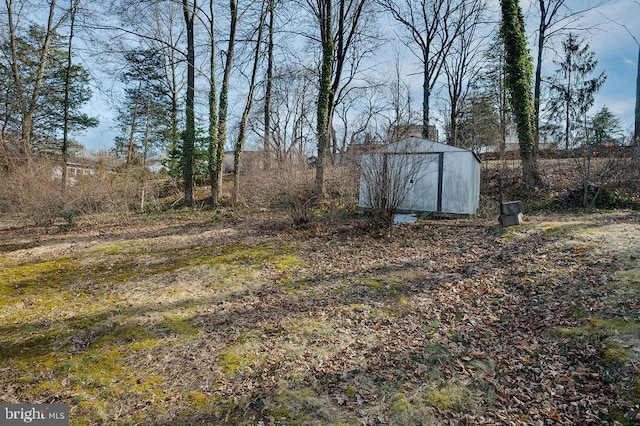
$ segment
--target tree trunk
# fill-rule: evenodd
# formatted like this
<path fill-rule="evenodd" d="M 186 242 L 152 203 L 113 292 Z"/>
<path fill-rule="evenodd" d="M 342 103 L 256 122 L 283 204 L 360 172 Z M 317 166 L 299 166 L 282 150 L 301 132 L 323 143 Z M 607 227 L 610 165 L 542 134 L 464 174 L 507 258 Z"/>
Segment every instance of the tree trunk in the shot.
<path fill-rule="evenodd" d="M 500 146 L 501 160 L 503 160 L 506 149 L 506 144 L 508 129 L 509 112 L 508 109 L 508 95 L 506 87 L 506 70 L 503 65 L 500 72 L 501 74 L 500 101 L 500 131 L 501 135 Z M 502 58 L 503 63 L 505 58 Z"/>
<path fill-rule="evenodd" d="M 322 0 L 322 6 L 324 7 L 320 12 L 320 25 L 322 45 L 322 57 L 317 106 L 317 131 L 318 135 L 316 168 L 315 185 L 315 194 L 318 199 L 324 197 L 325 191 L 325 174 L 326 159 L 330 146 L 330 134 L 329 129 L 330 119 L 332 76 L 334 60 L 334 45 L 332 23 L 332 0 Z"/>
<path fill-rule="evenodd" d="M 139 102 L 141 94 L 141 90 L 142 82 L 140 82 L 137 89 L 136 93 L 135 102 L 133 106 L 131 125 L 127 146 L 127 151 L 125 164 L 128 168 L 132 165 L 134 149 L 134 140 L 137 123 Z"/>
<path fill-rule="evenodd" d="M 272 85 L 274 62 L 274 39 L 275 11 L 275 0 L 268 0 L 269 18 L 267 53 L 266 88 L 265 89 L 264 114 L 264 125 L 265 127 L 263 139 L 263 166 L 265 170 L 270 169 L 271 157 L 271 102 Z"/>
<path fill-rule="evenodd" d="M 506 84 L 511 94 L 511 102 L 516 123 L 523 171 L 522 180 L 522 186 L 526 189 L 530 189 L 543 186 L 543 182 L 537 166 L 537 151 L 535 147 L 535 142 L 533 129 L 534 123 L 534 113 L 532 91 L 532 61 L 528 49 L 523 16 L 517 0 L 501 0 L 502 18 L 501 34 L 505 46 L 506 72 L 507 77 Z"/>
<path fill-rule="evenodd" d="M 140 211 L 143 212 L 145 207 L 146 189 L 146 172 L 147 168 L 146 166 L 148 154 L 149 135 L 150 129 L 149 116 L 146 117 L 145 130 L 142 145 L 143 151 L 141 173 L 141 192 Z M 147 102 L 146 110 L 149 111 L 149 106 Z"/>
<path fill-rule="evenodd" d="M 569 151 L 570 145 L 571 118 L 570 116 L 572 99 L 572 82 L 571 63 L 570 63 L 567 69 L 567 84 L 565 96 L 565 149 Z M 569 63 L 571 61 L 571 57 L 569 57 Z"/>
<path fill-rule="evenodd" d="M 212 204 L 215 205 L 218 198 L 218 169 L 222 167 L 223 159 L 219 153 L 218 147 L 219 143 L 218 138 L 218 123 L 219 119 L 218 115 L 216 74 L 215 57 L 216 48 L 215 43 L 215 9 L 213 0 L 209 0 L 209 9 L 210 17 L 209 26 L 210 48 L 210 57 L 209 70 L 210 76 L 209 99 L 209 122 L 208 135 L 209 139 L 208 148 L 208 166 L 212 200 Z"/>
<path fill-rule="evenodd" d="M 536 67 L 535 71 L 534 90 L 534 137 L 537 150 L 539 146 L 540 109 L 542 70 L 542 61 L 544 46 L 545 36 L 544 13 L 544 2 L 541 0 L 540 3 L 543 16 L 539 25 L 537 53 Z"/>
<path fill-rule="evenodd" d="M 430 104 L 430 85 L 428 68 L 428 64 L 425 62 L 423 70 L 423 104 L 422 127 L 422 135 L 424 139 L 429 139 Z"/>
<path fill-rule="evenodd" d="M 636 86 L 636 92 L 635 115 L 634 138 L 636 147 L 640 146 L 640 48 L 639 46 L 638 55 L 637 71 Z"/>
<path fill-rule="evenodd" d="M 240 158 L 245 145 L 246 133 L 249 117 L 251 111 L 253 100 L 260 55 L 260 49 L 262 42 L 263 29 L 265 21 L 265 10 L 263 1 L 263 8 L 261 14 L 257 36 L 256 46 L 254 54 L 252 71 L 247 98 L 240 124 L 238 137 L 234 149 L 233 189 L 231 203 L 235 206 L 239 197 L 240 175 Z"/>
<path fill-rule="evenodd" d="M 230 0 L 229 4 L 231 17 L 229 33 L 229 38 L 222 83 L 220 95 L 218 121 L 218 134 L 216 158 L 215 175 L 211 178 L 215 180 L 215 185 L 212 185 L 212 206 L 217 206 L 220 198 L 222 183 L 224 148 L 226 143 L 227 135 L 228 97 L 230 76 L 234 57 L 235 39 L 236 33 L 238 12 L 237 7 L 238 7 L 237 0 Z"/>
<path fill-rule="evenodd" d="M 18 103 L 20 108 L 21 120 L 22 153 L 25 157 L 28 167 L 31 168 L 32 162 L 32 143 L 33 123 L 34 115 L 37 109 L 44 78 L 51 40 L 55 32 L 57 27 L 61 21 L 54 25 L 54 19 L 56 7 L 56 0 L 51 0 L 49 7 L 47 25 L 45 29 L 45 34 L 37 64 L 38 69 L 33 84 L 33 88 L 30 94 L 26 94 L 18 66 L 18 59 L 21 52 L 19 52 L 17 31 L 14 10 L 13 0 L 6 0 L 7 12 L 7 21 L 9 32 L 9 41 L 11 53 L 11 68 L 13 80 L 18 99 Z"/>
<path fill-rule="evenodd" d="M 169 84 L 171 88 L 171 124 L 170 147 L 170 162 L 169 166 L 171 171 L 174 172 L 178 170 L 179 160 L 176 155 L 178 151 L 180 142 L 179 119 L 179 96 L 178 79 L 176 71 L 176 62 L 174 49 L 169 49 L 170 54 L 169 59 L 171 69 L 170 72 L 170 79 Z"/>
<path fill-rule="evenodd" d="M 182 0 L 183 11 L 187 33 L 187 80 L 186 103 L 185 109 L 186 113 L 185 134 L 184 134 L 182 158 L 185 200 L 185 205 L 189 206 L 193 206 L 193 188 L 194 184 L 193 173 L 194 152 L 195 144 L 195 113 L 194 109 L 195 97 L 195 59 L 194 36 L 194 23 L 196 7 L 196 0 L 193 3 L 193 10 L 189 9 L 188 0 Z"/>
<path fill-rule="evenodd" d="M 64 91 L 63 133 L 63 138 L 61 151 L 62 157 L 62 192 L 66 192 L 67 182 L 67 167 L 69 155 L 68 151 L 69 141 L 69 120 L 70 98 L 70 77 L 72 65 L 72 45 L 74 33 L 76 9 L 79 0 L 71 0 L 70 17 L 70 28 L 67 53 L 67 62 L 65 70 Z"/>
<path fill-rule="evenodd" d="M 449 120 L 450 120 L 449 143 L 451 145 L 456 146 L 458 141 L 457 140 L 457 112 L 456 107 L 452 105 Z"/>

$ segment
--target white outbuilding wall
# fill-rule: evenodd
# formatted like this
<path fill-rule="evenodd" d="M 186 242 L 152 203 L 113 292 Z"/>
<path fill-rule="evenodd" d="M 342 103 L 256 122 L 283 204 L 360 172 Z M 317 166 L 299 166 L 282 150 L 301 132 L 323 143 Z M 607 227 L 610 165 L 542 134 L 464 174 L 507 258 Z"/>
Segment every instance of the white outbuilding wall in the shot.
<path fill-rule="evenodd" d="M 380 188 L 372 188 L 372 186 L 386 185 L 388 197 L 399 197 L 399 211 L 436 212 L 460 214 L 474 214 L 478 208 L 480 191 L 480 161 L 472 151 L 416 137 L 411 137 L 382 147 L 374 152 L 363 154 L 361 162 L 361 172 L 359 206 L 365 208 L 372 208 L 370 199 L 380 192 Z M 386 176 L 383 180 L 375 177 Z"/>

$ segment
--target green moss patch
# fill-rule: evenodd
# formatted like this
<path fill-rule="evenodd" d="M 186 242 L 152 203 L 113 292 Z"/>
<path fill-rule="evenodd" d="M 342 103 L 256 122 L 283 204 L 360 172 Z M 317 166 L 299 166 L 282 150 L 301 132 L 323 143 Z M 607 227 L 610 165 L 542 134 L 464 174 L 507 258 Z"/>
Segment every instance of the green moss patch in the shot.
<path fill-rule="evenodd" d="M 126 424 L 145 423 L 151 418 L 160 420 L 168 409 L 187 419 L 230 408 L 228 399 L 199 390 L 188 390 L 177 399 L 166 388 L 173 385 L 157 367 L 157 357 L 174 347 L 197 338 L 203 328 L 193 319 L 212 305 L 265 283 L 264 271 L 282 274 L 302 264 L 295 246 L 274 240 L 253 244 L 231 243 L 203 245 L 183 244 L 171 245 L 172 238 L 158 238 L 121 241 L 97 245 L 86 252 L 64 257 L 32 260 L 27 257 L 5 260 L 0 271 L 0 307 L 2 311 L 0 326 L 0 360 L 7 374 L 3 381 L 17 386 L 13 397 L 26 401 L 46 400 L 52 397 L 70 402 L 74 424 L 120 423 L 119 412 L 126 416 Z M 269 355 L 257 337 L 245 335 L 212 356 L 221 371 L 230 376 L 245 374 L 262 363 Z M 174 397 L 169 407 L 166 401 Z M 203 282 L 193 283 L 199 277 Z"/>
<path fill-rule="evenodd" d="M 219 351 L 216 357 L 216 364 L 225 374 L 238 374 L 252 370 L 268 357 L 268 353 L 263 348 L 260 338 L 249 335 L 241 338 L 232 344 Z"/>
<path fill-rule="evenodd" d="M 398 426 L 411 425 L 435 424 L 437 422 L 434 416 L 435 412 L 434 408 L 427 405 L 424 400 L 423 396 L 419 393 L 412 395 L 408 395 L 402 392 L 394 395 L 389 408 L 389 424 Z"/>
<path fill-rule="evenodd" d="M 290 387 L 285 383 L 280 383 L 278 392 L 266 401 L 266 411 L 276 422 L 276 424 L 285 424 L 295 426 L 318 425 L 349 425 L 358 423 L 357 417 L 348 413 L 340 412 L 340 410 L 328 396 L 319 394 L 311 388 L 305 387 Z"/>
<path fill-rule="evenodd" d="M 469 406 L 471 401 L 471 395 L 467 388 L 461 385 L 454 383 L 446 383 L 441 385 L 428 388 L 425 392 L 425 399 L 430 405 L 440 410 L 462 410 L 465 406 Z"/>
<path fill-rule="evenodd" d="M 571 221 L 567 222 L 546 222 L 537 226 L 538 229 L 541 229 L 544 233 L 545 237 L 554 239 L 565 238 L 570 235 L 578 233 L 585 234 L 591 228 L 597 226 L 595 223 L 582 221 Z"/>
<path fill-rule="evenodd" d="M 394 279 L 380 278 L 375 279 L 361 278 L 356 282 L 360 285 L 364 285 L 368 290 L 377 295 L 382 296 L 397 296 L 402 293 L 405 289 L 405 284 L 401 282 Z"/>

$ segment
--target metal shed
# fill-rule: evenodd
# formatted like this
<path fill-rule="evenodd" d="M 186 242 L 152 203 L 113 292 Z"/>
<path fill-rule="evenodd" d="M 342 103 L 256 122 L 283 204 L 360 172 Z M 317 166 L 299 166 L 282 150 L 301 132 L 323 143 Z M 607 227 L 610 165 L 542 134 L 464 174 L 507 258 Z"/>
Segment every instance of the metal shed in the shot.
<path fill-rule="evenodd" d="M 381 196 L 394 201 L 399 211 L 414 212 L 437 212 L 459 214 L 474 214 L 479 206 L 480 183 L 480 160 L 472 151 L 417 137 L 409 137 L 362 155 L 360 163 L 361 167 L 359 206 L 363 208 L 373 208 Z"/>

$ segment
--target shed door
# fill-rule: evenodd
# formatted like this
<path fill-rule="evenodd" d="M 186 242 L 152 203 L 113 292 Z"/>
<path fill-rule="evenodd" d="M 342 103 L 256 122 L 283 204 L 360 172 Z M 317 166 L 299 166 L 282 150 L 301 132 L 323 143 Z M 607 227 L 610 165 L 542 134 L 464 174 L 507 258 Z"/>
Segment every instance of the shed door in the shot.
<path fill-rule="evenodd" d="M 438 211 L 438 188 L 439 154 L 405 154 L 407 155 L 396 155 L 402 158 L 401 162 L 403 166 L 402 178 L 407 184 L 406 196 L 400 206 L 400 210 L 431 211 Z"/>

